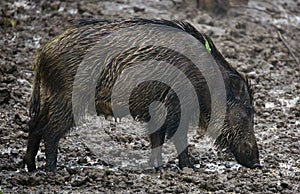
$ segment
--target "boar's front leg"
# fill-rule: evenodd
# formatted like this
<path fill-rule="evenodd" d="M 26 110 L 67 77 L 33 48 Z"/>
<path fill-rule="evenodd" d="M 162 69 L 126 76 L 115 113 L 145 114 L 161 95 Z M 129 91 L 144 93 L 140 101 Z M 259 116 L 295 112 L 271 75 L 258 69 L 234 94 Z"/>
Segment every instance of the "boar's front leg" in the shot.
<path fill-rule="evenodd" d="M 156 168 L 158 168 L 162 166 L 163 165 L 162 158 L 162 147 L 164 143 L 166 132 L 166 130 L 164 129 L 160 129 L 154 132 L 149 135 L 150 138 L 151 148 L 150 165 Z"/>
<path fill-rule="evenodd" d="M 184 167 L 193 168 L 194 170 L 194 167 L 191 161 L 190 162 L 190 157 L 188 151 L 187 133 L 188 132 L 184 133 L 175 134 L 174 140 L 174 144 L 177 151 L 179 163 L 179 166 L 182 170 Z"/>
<path fill-rule="evenodd" d="M 50 119 L 49 117 L 48 129 L 44 134 L 43 138 L 44 138 L 45 145 L 46 165 L 46 171 L 55 172 L 56 172 L 57 158 L 58 150 L 58 146 L 60 138 L 64 136 L 74 125 L 73 123 L 73 119 L 72 110 L 70 104 L 66 103 L 65 104 L 63 100 L 61 100 L 62 104 L 56 103 L 52 103 L 55 104 L 50 110 L 53 110 L 53 112 L 49 114 Z M 55 106 L 56 104 L 61 105 L 59 106 Z"/>
<path fill-rule="evenodd" d="M 172 125 L 176 128 L 173 128 L 173 130 L 170 130 L 167 138 L 172 138 L 174 144 L 177 151 L 179 163 L 179 167 L 182 169 L 185 167 L 194 168 L 193 164 L 191 163 L 188 151 L 188 140 L 187 136 L 189 124 L 187 118 L 183 119 L 182 118 L 180 122 L 180 117 L 178 115 L 172 120 L 177 121 Z"/>
<path fill-rule="evenodd" d="M 49 132 L 45 137 L 45 146 L 46 164 L 46 171 L 51 172 L 56 172 L 57 157 L 58 149 L 59 137 L 53 134 L 49 134 Z"/>

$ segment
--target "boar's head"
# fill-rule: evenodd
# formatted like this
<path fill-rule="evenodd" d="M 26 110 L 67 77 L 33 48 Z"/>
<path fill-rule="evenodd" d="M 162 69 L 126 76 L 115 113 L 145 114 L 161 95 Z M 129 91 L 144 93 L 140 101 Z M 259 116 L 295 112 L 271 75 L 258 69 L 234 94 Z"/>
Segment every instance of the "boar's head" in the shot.
<path fill-rule="evenodd" d="M 225 81 L 229 84 L 227 84 L 227 107 L 224 126 L 220 135 L 217 139 L 216 143 L 219 148 L 228 148 L 234 155 L 238 163 L 239 163 L 246 167 L 251 168 L 261 167 L 259 160 L 259 153 L 256 140 L 254 133 L 254 114 L 255 112 L 253 104 L 253 97 L 251 88 L 247 78 L 236 72 L 233 74 L 231 73 Z"/>

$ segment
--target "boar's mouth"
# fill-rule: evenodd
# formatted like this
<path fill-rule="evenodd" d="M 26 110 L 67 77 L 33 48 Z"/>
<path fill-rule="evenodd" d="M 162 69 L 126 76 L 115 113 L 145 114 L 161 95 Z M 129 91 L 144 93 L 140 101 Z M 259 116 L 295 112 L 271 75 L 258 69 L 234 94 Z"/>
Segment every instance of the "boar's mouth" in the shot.
<path fill-rule="evenodd" d="M 234 154 L 237 162 L 242 165 L 248 168 L 254 169 L 257 168 L 262 168 L 262 167 L 258 159 L 252 160 L 243 156 L 241 156 Z"/>
<path fill-rule="evenodd" d="M 222 134 L 218 136 L 218 137 L 215 142 L 216 147 L 220 150 L 226 149 L 227 150 L 231 152 L 234 156 L 237 162 L 242 165 L 248 168 L 254 169 L 255 168 L 262 168 L 262 167 L 259 160 L 259 156 L 258 149 L 256 143 L 253 142 L 252 144 L 246 140 L 245 139 L 241 139 L 237 140 L 236 138 L 237 138 L 236 134 L 232 136 L 232 130 L 224 130 Z"/>
<path fill-rule="evenodd" d="M 250 167 L 249 168 L 253 169 L 257 168 L 262 169 L 262 165 L 258 162 L 254 164 Z"/>
<path fill-rule="evenodd" d="M 262 167 L 262 166 L 258 160 L 253 162 L 254 161 L 247 160 L 249 161 L 241 161 L 236 157 L 235 157 L 238 163 L 248 168 L 254 169 L 257 168 L 261 169 Z"/>

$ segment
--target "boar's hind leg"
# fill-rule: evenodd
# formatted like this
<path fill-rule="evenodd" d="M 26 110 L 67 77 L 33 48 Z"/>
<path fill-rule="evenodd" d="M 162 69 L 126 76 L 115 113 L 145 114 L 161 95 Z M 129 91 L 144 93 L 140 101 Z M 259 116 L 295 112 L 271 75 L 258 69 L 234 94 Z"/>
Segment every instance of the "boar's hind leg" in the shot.
<path fill-rule="evenodd" d="M 158 168 L 162 166 L 162 146 L 164 143 L 165 136 L 166 132 L 166 130 L 162 129 L 160 129 L 154 132 L 149 135 L 150 138 L 151 148 L 150 165 L 156 168 Z"/>
<path fill-rule="evenodd" d="M 39 148 L 40 142 L 41 140 L 46 127 L 45 126 L 46 121 L 42 117 L 38 117 L 35 121 L 31 120 L 29 123 L 29 133 L 28 137 L 27 148 L 26 153 L 23 160 L 23 163 L 27 165 L 28 171 L 31 172 L 36 170 L 35 159 L 36 156 Z"/>
<path fill-rule="evenodd" d="M 42 136 L 39 131 L 34 129 L 30 129 L 28 137 L 27 148 L 26 153 L 23 161 L 25 165 L 26 163 L 29 172 L 36 171 L 35 158 L 37 154 Z"/>

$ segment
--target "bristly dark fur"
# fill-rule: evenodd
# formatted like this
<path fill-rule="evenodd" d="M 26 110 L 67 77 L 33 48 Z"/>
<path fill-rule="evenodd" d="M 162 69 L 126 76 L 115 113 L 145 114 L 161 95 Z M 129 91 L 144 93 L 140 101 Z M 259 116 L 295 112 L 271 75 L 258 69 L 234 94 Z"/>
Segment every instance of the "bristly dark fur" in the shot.
<path fill-rule="evenodd" d="M 86 25 L 105 24 L 111 23 L 112 21 L 104 19 L 103 20 L 101 19 L 89 18 L 91 19 L 79 19 L 74 21 L 73 24 L 74 27 L 78 28 Z"/>
<path fill-rule="evenodd" d="M 226 116 L 239 115 L 247 110 L 242 101 L 229 101 L 240 94 L 232 92 L 241 83 L 247 86 L 252 99 L 252 91 L 248 79 L 232 67 L 225 59 L 208 36 L 200 32 L 188 22 L 135 18 L 137 19 L 117 20 L 113 21 L 92 19 L 79 20 L 71 27 L 41 48 L 37 55 L 35 67 L 35 79 L 31 102 L 28 142 L 24 162 L 30 171 L 36 170 L 35 159 L 41 140 L 45 141 L 46 169 L 50 171 L 56 171 L 58 141 L 62 136 L 72 129 L 75 123 L 72 106 L 72 97 L 76 95 L 73 86 L 77 69 L 86 55 L 99 41 L 120 29 L 151 24 L 166 26 L 180 30 L 197 39 L 205 47 L 209 43 L 210 53 L 223 73 L 226 86 L 227 103 L 226 108 L 230 109 L 231 103 L 241 108 Z M 187 58 L 167 48 L 153 45 L 145 47 L 141 47 L 125 50 L 108 63 L 98 79 L 95 104 L 97 113 L 114 117 L 110 100 L 112 88 L 122 69 L 129 68 L 135 62 L 153 59 L 170 63 L 185 73 L 195 87 L 199 100 L 200 115 L 199 122 L 204 128 L 209 119 L 211 103 L 209 89 L 203 76 L 197 67 Z M 162 84 L 156 83 L 138 87 L 131 96 L 130 107 L 131 112 L 147 121 L 149 117 L 148 106 L 155 101 L 166 102 L 168 112 L 164 125 L 154 133 L 150 133 L 149 137 L 152 149 L 163 145 L 166 135 L 171 137 L 177 129 L 180 119 L 180 103 L 175 93 Z M 237 132 L 232 130 L 238 127 L 243 134 L 251 132 L 249 138 L 256 147 L 253 128 L 249 127 L 245 129 L 239 125 L 244 121 L 252 121 L 244 117 L 232 124 L 226 123 L 223 129 L 223 136 L 220 136 L 220 145 L 236 145 L 236 138 Z M 180 135 L 180 143 L 177 147 L 179 163 L 179 167 L 192 167 L 188 155 L 187 136 L 187 132 Z M 150 157 L 160 166 L 161 153 L 153 152 Z M 236 152 L 236 159 L 244 157 L 243 153 Z M 89 60 L 93 61 L 97 60 L 97 54 L 90 56 Z M 124 81 L 128 86 L 133 81 L 128 78 Z M 85 84 L 90 84 L 82 80 L 82 88 L 87 88 Z M 86 65 L 86 72 L 90 72 L 90 66 Z M 125 44 L 115 40 L 116 45 Z M 179 91 L 184 91 L 185 87 L 183 84 Z M 146 90 L 149 98 L 144 98 Z M 106 44 L 106 49 L 113 48 Z M 244 99 L 249 100 L 248 93 Z M 153 37 L 150 28 L 149 35 Z M 235 152 L 241 149 L 231 149 Z M 246 148 L 250 144 L 246 141 Z M 191 99 L 186 101 L 191 104 Z M 235 76 L 236 80 L 229 76 Z M 142 71 L 148 73 L 147 69 Z M 83 75 L 82 79 L 87 80 Z M 184 147 L 184 151 L 179 150 Z"/>
<path fill-rule="evenodd" d="M 205 34 L 200 32 L 192 25 L 189 22 L 185 21 L 172 20 L 156 19 L 135 18 L 131 19 L 121 20 L 113 20 L 97 19 L 94 18 L 90 19 L 84 19 L 78 20 L 74 23 L 74 27 L 81 27 L 87 25 L 95 25 L 93 24 L 100 25 L 116 23 L 121 23 L 119 24 L 125 23 L 138 25 L 153 24 L 168 26 L 183 30 L 183 31 L 188 33 L 194 37 L 198 40 L 205 46 L 206 41 L 207 41 L 211 49 L 211 53 L 216 60 L 220 60 L 223 66 L 227 69 L 242 77 L 245 81 L 245 77 L 242 75 L 226 61 L 224 57 L 217 49 L 210 37 L 209 37 Z"/>
<path fill-rule="evenodd" d="M 248 89 L 250 97 L 251 102 L 253 102 L 254 98 L 253 95 L 254 97 L 254 92 L 251 82 L 246 74 L 245 77 Z"/>
<path fill-rule="evenodd" d="M 89 19 L 82 19 L 76 20 L 73 24 L 73 26 L 77 28 L 88 25 L 94 25 L 111 24 L 116 23 L 123 24 L 121 23 L 133 24 L 138 25 L 153 24 L 168 26 L 183 30 L 184 31 L 190 34 L 200 41 L 204 46 L 207 37 L 203 34 L 196 30 L 190 23 L 183 21 L 179 21 L 175 20 L 171 21 L 167 20 L 152 19 L 136 18 L 124 20 L 111 20 L 101 19 L 91 18 Z M 208 43 L 213 45 L 212 41 Z"/>

